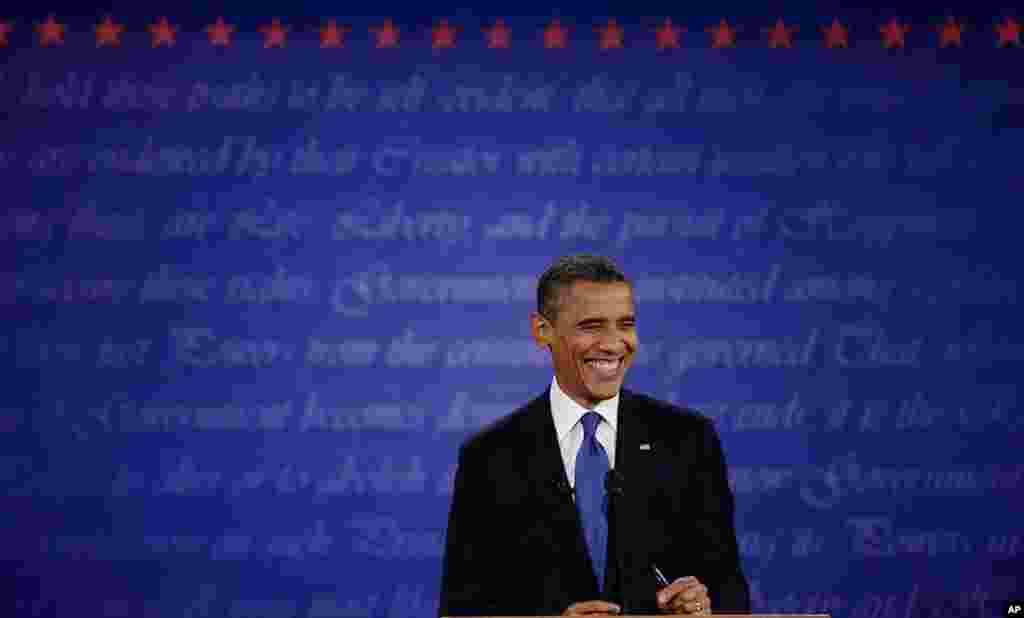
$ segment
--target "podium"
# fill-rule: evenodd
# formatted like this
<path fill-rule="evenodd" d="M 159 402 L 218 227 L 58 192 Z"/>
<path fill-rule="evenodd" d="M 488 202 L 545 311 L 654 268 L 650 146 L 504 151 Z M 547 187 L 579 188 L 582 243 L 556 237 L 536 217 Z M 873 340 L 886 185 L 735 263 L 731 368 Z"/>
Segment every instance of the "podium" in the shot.
<path fill-rule="evenodd" d="M 762 613 L 756 614 L 713 614 L 711 616 L 719 618 L 831 618 L 831 614 L 766 614 Z M 562 618 L 559 616 L 474 616 L 462 618 Z M 635 618 L 666 618 L 672 615 L 666 614 L 660 614 L 656 615 L 631 615 Z M 594 616 L 613 616 L 610 614 L 591 614 Z M 451 618 L 448 615 L 441 618 Z"/>

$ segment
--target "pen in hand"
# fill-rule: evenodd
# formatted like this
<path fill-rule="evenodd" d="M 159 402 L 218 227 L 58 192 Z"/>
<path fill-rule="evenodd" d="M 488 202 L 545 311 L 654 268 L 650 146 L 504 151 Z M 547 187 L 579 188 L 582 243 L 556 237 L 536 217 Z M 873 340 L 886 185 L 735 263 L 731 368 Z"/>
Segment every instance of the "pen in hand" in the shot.
<path fill-rule="evenodd" d="M 669 581 L 656 565 L 652 563 L 652 569 L 658 583 L 661 587 L 666 587 L 670 585 Z M 685 578 L 679 578 L 682 579 L 687 579 Z"/>
<path fill-rule="evenodd" d="M 659 605 L 663 603 L 667 603 L 669 599 L 661 600 L 661 591 L 670 585 L 669 581 L 656 565 L 652 563 L 651 566 L 658 584 L 660 587 L 658 596 L 659 600 Z M 678 580 L 688 579 L 684 577 Z M 700 604 L 697 610 L 701 609 Z"/>

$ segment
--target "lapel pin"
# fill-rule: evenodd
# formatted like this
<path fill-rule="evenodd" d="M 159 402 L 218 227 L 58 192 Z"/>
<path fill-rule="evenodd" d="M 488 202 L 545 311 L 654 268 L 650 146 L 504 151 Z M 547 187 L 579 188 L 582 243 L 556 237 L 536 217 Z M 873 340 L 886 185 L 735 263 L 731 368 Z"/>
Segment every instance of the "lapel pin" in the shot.
<path fill-rule="evenodd" d="M 651 445 L 648 443 L 642 443 L 640 446 L 640 450 L 651 450 Z"/>

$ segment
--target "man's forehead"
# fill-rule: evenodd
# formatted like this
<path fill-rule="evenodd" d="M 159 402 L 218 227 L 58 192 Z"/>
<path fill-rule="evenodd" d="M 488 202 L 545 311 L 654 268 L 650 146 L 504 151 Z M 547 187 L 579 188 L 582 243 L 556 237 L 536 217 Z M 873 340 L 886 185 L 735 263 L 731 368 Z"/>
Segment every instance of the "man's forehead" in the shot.
<path fill-rule="evenodd" d="M 622 282 L 602 283 L 586 281 L 577 281 L 567 288 L 563 288 L 562 296 L 563 304 L 567 306 L 573 306 L 578 308 L 595 307 L 612 303 L 627 302 L 632 308 L 632 292 L 629 285 Z"/>

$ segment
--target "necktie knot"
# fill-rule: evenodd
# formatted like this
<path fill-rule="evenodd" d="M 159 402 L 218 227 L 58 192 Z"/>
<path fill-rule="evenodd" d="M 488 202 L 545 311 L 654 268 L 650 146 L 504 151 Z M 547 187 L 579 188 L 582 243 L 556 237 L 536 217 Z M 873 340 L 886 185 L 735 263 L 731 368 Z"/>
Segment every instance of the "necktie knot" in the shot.
<path fill-rule="evenodd" d="M 602 417 L 597 412 L 591 411 L 586 412 L 581 419 L 584 431 L 584 440 L 588 441 L 594 438 L 596 431 L 596 429 Z"/>

